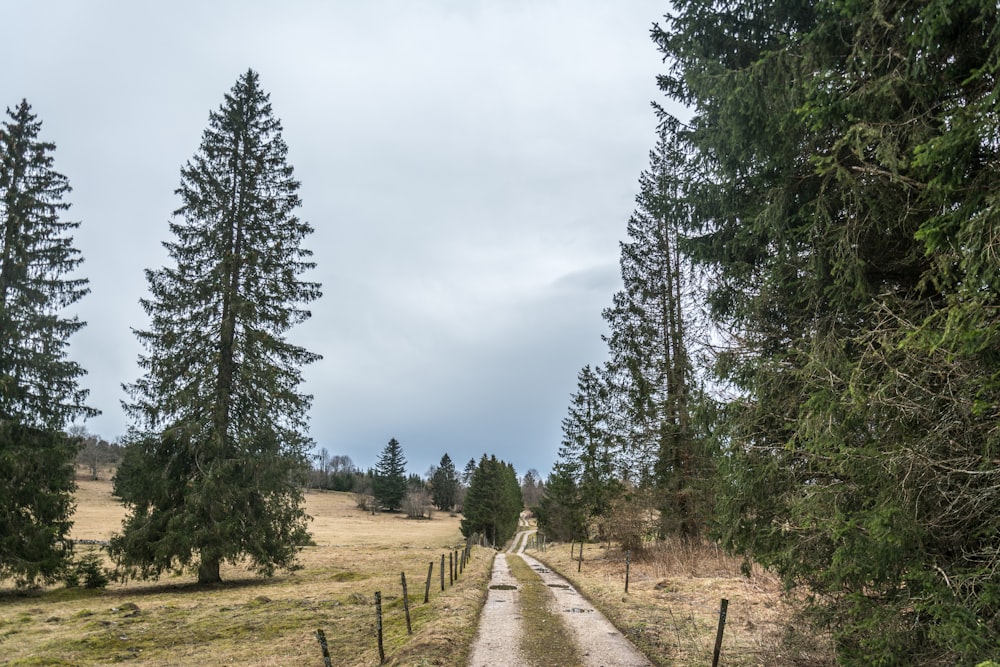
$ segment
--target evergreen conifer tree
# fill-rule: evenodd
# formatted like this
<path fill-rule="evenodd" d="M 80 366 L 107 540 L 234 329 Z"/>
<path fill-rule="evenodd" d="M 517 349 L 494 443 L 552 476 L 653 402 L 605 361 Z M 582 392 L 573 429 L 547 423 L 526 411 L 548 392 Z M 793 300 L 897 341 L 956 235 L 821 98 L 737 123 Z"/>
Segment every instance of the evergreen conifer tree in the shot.
<path fill-rule="evenodd" d="M 693 154 L 686 177 L 692 214 L 690 254 L 712 273 L 706 304 L 732 347 L 718 359 L 717 371 L 736 396 L 725 409 L 727 479 L 721 494 L 718 526 L 725 544 L 781 574 L 788 584 L 807 587 L 814 617 L 832 632 L 842 664 L 973 664 L 1000 652 L 1000 549 L 1000 441 L 996 428 L 1000 398 L 1000 208 L 998 202 L 997 75 L 1000 58 L 1000 10 L 994 0 L 908 3 L 813 1 L 769 2 L 684 2 L 653 35 L 671 69 L 659 80 L 665 93 L 692 108 L 693 119 L 676 133 Z"/>
<path fill-rule="evenodd" d="M 373 495 L 378 505 L 390 511 L 399 510 L 407 493 L 408 484 L 405 467 L 406 461 L 400 443 L 393 437 L 387 444 L 381 453 L 374 470 L 373 485 Z"/>
<path fill-rule="evenodd" d="M 571 476 L 579 498 L 573 504 L 586 518 L 604 516 L 610 508 L 611 500 L 620 489 L 621 484 L 614 474 L 615 439 L 610 429 L 609 400 L 607 389 L 596 372 L 588 364 L 578 374 L 577 392 L 572 395 L 567 417 L 562 420 L 563 439 L 559 452 L 561 466 L 558 470 Z"/>
<path fill-rule="evenodd" d="M 19 584 L 28 585 L 54 577 L 72 550 L 68 537 L 74 485 L 74 460 L 80 443 L 63 432 L 73 418 L 96 416 L 97 411 L 84 405 L 88 392 L 77 383 L 85 370 L 65 357 L 69 337 L 85 325 L 75 317 L 67 318 L 61 312 L 88 293 L 87 279 L 66 277 L 83 262 L 69 232 L 80 225 L 60 217 L 70 206 L 63 198 L 70 190 L 67 178 L 53 169 L 54 144 L 40 140 L 41 123 L 24 100 L 15 109 L 6 109 L 7 118 L 0 126 L 0 481 L 0 578 L 13 575 Z"/>
<path fill-rule="evenodd" d="M 484 535 L 487 541 L 498 546 L 503 544 L 515 535 L 523 505 L 520 486 L 513 466 L 497 459 L 494 455 L 488 458 L 484 455 L 473 473 L 463 506 L 463 518 L 461 522 L 461 533 L 467 537 L 477 533 Z"/>
<path fill-rule="evenodd" d="M 435 469 L 431 479 L 431 492 L 434 505 L 443 511 L 450 511 L 456 504 L 458 499 L 459 483 L 457 471 L 449 455 L 445 452 L 440 461 L 439 466 Z"/>
<path fill-rule="evenodd" d="M 320 296 L 319 285 L 300 278 L 313 265 L 301 243 L 313 229 L 295 215 L 300 203 L 280 125 L 254 70 L 241 76 L 218 110 L 211 113 L 198 152 L 181 170 L 180 206 L 169 226 L 175 239 L 164 244 L 174 265 L 146 272 L 151 296 L 141 302 L 151 319 L 150 328 L 136 333 L 145 350 L 139 361 L 145 375 L 125 388 L 131 400 L 125 404 L 133 423 L 114 489 L 130 511 L 119 534 L 112 539 L 110 552 L 126 575 L 149 577 L 177 568 L 194 567 L 202 584 L 220 580 L 220 563 L 245 560 L 262 575 L 294 566 L 295 555 L 308 538 L 300 484 L 308 468 L 307 410 L 312 398 L 299 392 L 302 367 L 320 357 L 286 341 L 285 332 L 311 315 L 302 306 Z"/>
<path fill-rule="evenodd" d="M 691 425 L 691 370 L 684 307 L 689 272 L 679 247 L 680 233 L 688 221 L 688 205 L 682 191 L 686 157 L 674 130 L 675 124 L 665 117 L 655 149 L 650 154 L 650 168 L 641 174 L 637 208 L 627 224 L 628 241 L 621 243 L 621 268 L 624 288 L 614 296 L 613 305 L 603 312 L 611 333 L 606 337 L 610 350 L 611 387 L 619 393 L 619 403 L 624 413 L 622 436 L 642 472 L 639 481 L 653 485 L 659 493 L 663 532 L 690 539 L 699 535 L 710 514 L 699 501 L 705 470 L 703 446 Z"/>
<path fill-rule="evenodd" d="M 545 486 L 544 492 L 537 506 L 533 509 L 539 530 L 551 539 L 569 541 L 584 539 L 587 535 L 588 514 L 584 498 L 580 491 L 577 481 L 579 471 L 575 463 L 560 459 L 556 462 Z"/>

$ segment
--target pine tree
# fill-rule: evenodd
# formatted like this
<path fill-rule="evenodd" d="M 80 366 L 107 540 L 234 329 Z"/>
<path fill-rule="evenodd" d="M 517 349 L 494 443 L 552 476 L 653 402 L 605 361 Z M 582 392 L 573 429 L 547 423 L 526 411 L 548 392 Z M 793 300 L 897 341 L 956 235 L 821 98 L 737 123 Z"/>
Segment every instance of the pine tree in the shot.
<path fill-rule="evenodd" d="M 456 504 L 458 499 L 459 481 L 457 471 L 449 456 L 446 452 L 441 459 L 431 478 L 431 492 L 434 505 L 442 511 L 450 511 Z"/>
<path fill-rule="evenodd" d="M 843 664 L 973 664 L 1000 651 L 1000 556 L 995 543 L 1000 524 L 1000 444 L 996 427 L 1000 397 L 1000 275 L 996 96 L 1000 41 L 997 3 L 991 1 L 902 3 L 784 2 L 684 2 L 654 36 L 671 68 L 660 80 L 664 92 L 693 109 L 692 122 L 675 133 L 693 154 L 685 179 L 692 212 L 689 251 L 713 276 L 705 303 L 732 347 L 718 359 L 717 371 L 738 397 L 726 406 L 727 479 L 721 495 L 718 523 L 724 543 L 808 590 L 814 617 L 831 631 Z"/>
<path fill-rule="evenodd" d="M 489 543 L 499 546 L 508 541 L 516 532 L 523 507 L 520 486 L 513 466 L 497 459 L 494 455 L 488 458 L 484 454 L 473 473 L 463 507 L 463 518 L 460 523 L 462 534 L 469 537 L 477 533 L 482 534 Z"/>
<path fill-rule="evenodd" d="M 378 505 L 390 511 L 398 510 L 402 505 L 408 486 L 405 467 L 406 461 L 400 443 L 393 437 L 387 444 L 381 453 L 374 470 L 373 487 L 373 495 Z"/>
<path fill-rule="evenodd" d="M 461 478 L 462 483 L 467 487 L 469 485 L 478 465 L 475 458 L 470 458 L 463 470 Z"/>
<path fill-rule="evenodd" d="M 88 392 L 77 384 L 85 370 L 65 357 L 69 337 L 85 325 L 75 317 L 65 318 L 60 312 L 89 292 L 85 278 L 66 278 L 83 262 L 69 232 L 80 225 L 60 218 L 70 205 L 63 200 L 70 190 L 67 178 L 53 169 L 54 144 L 40 140 L 41 123 L 24 100 L 15 109 L 6 111 L 8 119 L 0 126 L 0 342 L 0 477 L 4 482 L 0 487 L 0 577 L 13 575 L 21 585 L 33 585 L 38 579 L 49 580 L 56 575 L 72 550 L 68 537 L 74 485 L 74 460 L 80 443 L 63 432 L 72 419 L 99 414 L 84 404 Z"/>
<path fill-rule="evenodd" d="M 655 149 L 651 152 L 649 169 L 641 174 L 637 208 L 627 224 L 628 241 L 621 243 L 621 268 L 624 288 L 614 296 L 613 306 L 603 312 L 611 330 L 607 339 L 611 358 L 612 387 L 618 391 L 625 418 L 623 436 L 641 471 L 640 482 L 652 483 L 659 493 L 663 531 L 689 540 L 698 536 L 710 513 L 700 503 L 705 467 L 703 447 L 691 426 L 691 367 L 685 323 L 684 302 L 688 272 L 679 249 L 680 234 L 689 214 L 682 188 L 686 157 L 669 118 L 664 118 Z"/>
<path fill-rule="evenodd" d="M 61 219 L 60 214 L 70 208 L 64 197 L 71 191 L 67 178 L 53 169 L 54 144 L 40 140 L 41 123 L 24 100 L 13 110 L 7 108 L 7 119 L 0 128 L 0 216 L 3 225 L 0 249 L 0 337 L 5 343 L 0 349 L 0 418 L 52 431 L 63 428 L 74 418 L 95 416 L 98 412 L 84 405 L 88 392 L 78 386 L 78 380 L 85 372 L 78 364 L 65 358 L 69 337 L 85 325 L 76 318 L 60 317 L 60 312 L 90 292 L 85 278 L 67 278 L 83 261 L 69 233 L 80 224 Z"/>
<path fill-rule="evenodd" d="M 562 422 L 563 440 L 559 450 L 560 470 L 571 476 L 579 497 L 572 505 L 587 518 L 601 517 L 607 514 L 613 497 L 619 492 L 621 484 L 614 474 L 615 439 L 610 430 L 608 411 L 609 407 L 607 389 L 596 372 L 588 364 L 578 374 L 577 392 L 572 395 L 567 417 Z"/>
<path fill-rule="evenodd" d="M 578 468 L 575 464 L 559 459 L 555 464 L 545 486 L 544 492 L 536 507 L 532 508 L 540 531 L 551 539 L 565 541 L 581 540 L 587 537 L 588 513 L 577 482 Z"/>
<path fill-rule="evenodd" d="M 145 350 L 139 361 L 145 374 L 126 389 L 131 400 L 125 406 L 133 422 L 123 461 L 115 478 L 115 492 L 130 509 L 121 533 L 113 538 L 110 551 L 124 573 L 157 577 L 165 570 L 193 566 L 201 583 L 219 581 L 221 562 L 248 559 L 252 568 L 268 577 L 277 568 L 293 568 L 296 554 L 308 538 L 299 482 L 309 469 L 306 414 L 312 398 L 299 392 L 302 367 L 320 357 L 284 340 L 286 330 L 310 317 L 302 305 L 321 296 L 318 284 L 301 280 L 300 275 L 314 266 L 301 243 L 313 229 L 295 215 L 300 202 L 280 127 L 255 71 L 241 76 L 217 112 L 212 112 L 198 152 L 181 170 L 180 206 L 169 226 L 175 240 L 164 244 L 175 265 L 146 272 L 151 297 L 141 302 L 151 319 L 150 329 L 136 332 Z"/>

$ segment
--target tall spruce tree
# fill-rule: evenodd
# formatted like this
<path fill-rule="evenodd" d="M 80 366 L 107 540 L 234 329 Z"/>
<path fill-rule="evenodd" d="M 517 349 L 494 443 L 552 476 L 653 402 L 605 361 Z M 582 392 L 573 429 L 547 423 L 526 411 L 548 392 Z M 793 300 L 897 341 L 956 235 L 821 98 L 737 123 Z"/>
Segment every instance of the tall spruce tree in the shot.
<path fill-rule="evenodd" d="M 588 521 L 590 517 L 585 501 L 578 484 L 579 469 L 576 463 L 560 459 L 554 464 L 553 469 L 545 485 L 544 493 L 536 506 L 532 508 L 539 530 L 551 539 L 566 541 L 582 540 L 588 537 Z"/>
<path fill-rule="evenodd" d="M 639 481 L 653 485 L 659 497 L 663 533 L 690 539 L 699 536 L 709 514 L 703 501 L 707 462 L 703 444 L 691 426 L 691 368 L 683 302 L 691 278 L 679 250 L 680 233 L 688 223 L 689 210 L 683 191 L 687 157 L 682 143 L 676 139 L 675 123 L 664 117 L 655 149 L 650 153 L 650 167 L 640 175 L 636 209 L 627 226 L 628 240 L 621 243 L 621 269 L 624 288 L 614 295 L 613 305 L 603 312 L 611 332 L 606 336 L 610 354 L 609 384 L 619 395 L 624 440 L 641 473 Z"/>
<path fill-rule="evenodd" d="M 610 508 L 612 498 L 620 491 L 620 481 L 615 474 L 614 458 L 616 454 L 616 442 L 610 426 L 609 401 L 608 390 L 597 373 L 588 364 L 578 374 L 577 390 L 572 396 L 567 416 L 562 421 L 563 438 L 558 454 L 562 467 L 557 470 L 572 476 L 578 499 L 573 503 L 585 518 L 605 516 Z M 561 484 L 558 489 L 554 489 L 553 493 L 566 486 Z"/>
<path fill-rule="evenodd" d="M 300 392 L 301 368 L 320 357 L 286 341 L 284 333 L 311 315 L 302 305 L 321 296 L 318 284 L 300 279 L 301 274 L 314 266 L 301 243 L 313 229 L 295 215 L 300 203 L 279 122 L 254 70 L 241 76 L 217 112 L 212 112 L 198 152 L 181 170 L 180 206 L 169 226 L 175 238 L 164 244 L 175 265 L 146 272 L 151 297 L 141 302 L 151 319 L 150 329 L 136 332 L 146 352 L 138 361 L 146 374 L 125 388 L 131 400 L 125 406 L 133 422 L 123 461 L 116 474 L 114 490 L 130 510 L 120 533 L 111 540 L 110 552 L 123 572 L 133 576 L 158 576 L 165 570 L 194 566 L 202 584 L 220 580 L 220 563 L 246 560 L 259 573 L 270 576 L 276 568 L 291 568 L 307 536 L 300 484 L 308 466 L 307 410 L 312 398 Z"/>
<path fill-rule="evenodd" d="M 472 476 L 463 505 L 463 518 L 460 524 L 461 533 L 468 538 L 477 533 L 483 535 L 490 544 L 499 546 L 508 541 L 516 533 L 523 504 L 520 486 L 513 466 L 492 456 L 488 458 L 483 455 Z"/>
<path fill-rule="evenodd" d="M 6 110 L 7 118 L 0 127 L 0 374 L 0 522 L 0 578 L 13 575 L 19 584 L 28 585 L 54 577 L 72 550 L 68 535 L 71 524 L 74 460 L 80 443 L 63 432 L 74 418 L 95 416 L 97 411 L 84 405 L 88 392 L 77 384 L 85 370 L 66 356 L 69 337 L 85 325 L 75 317 L 66 318 L 61 312 L 88 293 L 86 278 L 67 278 L 83 262 L 69 232 L 80 224 L 61 218 L 70 205 L 63 199 L 70 190 L 67 178 L 53 169 L 55 145 L 40 139 L 41 123 L 24 100 L 16 108 Z"/>
<path fill-rule="evenodd" d="M 373 485 L 373 495 L 378 505 L 390 511 L 394 511 L 401 508 L 408 489 L 408 485 L 405 466 L 406 462 L 400 443 L 393 437 L 381 452 L 374 470 Z"/>
<path fill-rule="evenodd" d="M 690 253 L 712 271 L 711 314 L 733 346 L 716 368 L 738 397 L 726 407 L 727 477 L 718 521 L 725 543 L 809 590 L 816 619 L 832 631 L 842 664 L 973 664 L 1000 651 L 1000 555 L 995 538 L 1000 527 L 1000 442 L 996 426 L 1000 401 L 1000 223 L 996 97 L 1000 44 L 997 4 L 992 1 L 904 3 L 842 1 L 740 2 L 684 2 L 653 35 L 671 68 L 659 81 L 667 95 L 693 108 L 693 119 L 676 133 L 694 153 L 688 191 L 693 208 Z"/>
<path fill-rule="evenodd" d="M 439 466 L 435 469 L 430 481 L 432 498 L 435 506 L 442 511 L 449 511 L 454 508 L 458 501 L 459 483 L 458 473 L 449 455 L 445 452 L 440 461 Z"/>

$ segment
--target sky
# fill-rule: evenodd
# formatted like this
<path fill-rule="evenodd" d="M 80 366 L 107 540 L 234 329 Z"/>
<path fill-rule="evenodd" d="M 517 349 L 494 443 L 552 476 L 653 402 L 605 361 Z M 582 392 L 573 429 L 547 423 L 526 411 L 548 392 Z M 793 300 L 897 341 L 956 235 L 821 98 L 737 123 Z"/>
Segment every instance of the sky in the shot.
<path fill-rule="evenodd" d="M 39 0 L 5 3 L 0 56 L 0 105 L 11 108 L 25 98 L 42 123 L 41 139 L 56 143 L 55 167 L 71 184 L 69 219 L 82 223 L 73 236 L 92 292 L 67 310 L 88 323 L 72 340 L 68 355 L 88 371 L 81 381 L 99 415 L 82 426 L 111 441 L 127 433 L 121 385 L 138 379 L 140 347 L 132 330 L 149 327 L 139 300 L 148 294 L 144 271 L 172 264 L 161 244 L 172 239 L 167 225 L 179 203 L 180 168 L 196 153 L 209 118 L 240 75 L 253 68 L 281 123 L 303 202 L 298 214 L 316 230 L 305 242 L 318 266 L 302 278 L 323 283 L 323 298 L 309 305 L 313 318 L 288 332 L 288 339 L 324 357 L 304 370 L 303 391 L 313 396 L 309 436 L 332 455 L 348 455 L 361 470 L 372 466 L 391 437 L 401 443 L 409 472 L 423 475 L 447 453 L 459 468 L 486 453 L 547 476 L 557 458 L 561 429 L 580 368 L 605 359 L 603 310 L 619 286 L 619 247 L 655 137 L 656 76 L 666 69 L 648 33 L 668 9 L 667 2 L 644 0 L 439 0 L 217 1 Z"/>

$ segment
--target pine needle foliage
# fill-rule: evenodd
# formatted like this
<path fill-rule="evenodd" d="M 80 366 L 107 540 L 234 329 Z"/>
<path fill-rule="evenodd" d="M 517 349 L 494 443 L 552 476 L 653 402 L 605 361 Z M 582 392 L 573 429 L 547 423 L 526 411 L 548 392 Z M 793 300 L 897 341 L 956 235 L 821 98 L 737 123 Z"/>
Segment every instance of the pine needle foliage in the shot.
<path fill-rule="evenodd" d="M 64 429 L 74 418 L 95 416 L 97 411 L 84 405 L 88 392 L 77 384 L 85 369 L 65 357 L 70 337 L 85 325 L 77 317 L 64 317 L 61 312 L 90 292 L 86 278 L 70 277 L 83 261 L 70 233 L 81 223 L 64 220 L 62 215 L 71 206 L 64 199 L 71 189 L 67 178 L 53 169 L 55 144 L 40 139 L 41 123 L 24 100 L 16 108 L 7 110 L 7 118 L 0 128 L 0 286 L 0 414 L 0 419 L 45 429 Z"/>
<path fill-rule="evenodd" d="M 680 252 L 682 234 L 691 220 L 685 181 L 688 157 L 684 144 L 676 136 L 677 121 L 664 116 L 648 168 L 640 175 L 636 209 L 627 224 L 627 240 L 621 243 L 620 262 L 623 288 L 614 295 L 612 305 L 602 313 L 609 326 L 608 343 L 610 361 L 606 367 L 605 380 L 616 402 L 623 459 L 631 462 L 632 484 L 654 490 L 661 519 L 660 536 L 692 540 L 699 539 L 712 511 L 705 491 L 712 473 L 706 440 L 695 427 L 692 416 L 697 395 L 690 355 L 691 290 L 693 281 L 689 260 Z"/>
<path fill-rule="evenodd" d="M 400 443 L 393 437 L 383 449 L 376 464 L 372 481 L 373 495 L 378 506 L 390 511 L 395 511 L 401 508 L 408 489 L 408 484 L 405 467 L 406 461 Z"/>
<path fill-rule="evenodd" d="M 997 182 L 1000 152 L 996 107 L 1000 62 L 1000 27 L 996 2 L 801 0 L 770 2 L 694 0 L 681 3 L 652 34 L 669 66 L 659 85 L 668 96 L 692 108 L 693 117 L 675 133 L 692 154 L 686 189 L 692 213 L 685 250 L 713 276 L 706 298 L 713 321 L 730 343 L 715 368 L 735 398 L 725 406 L 726 481 L 719 498 L 719 535 L 729 547 L 779 572 L 790 586 L 809 591 L 813 617 L 833 633 L 843 665 L 971 664 L 1000 652 L 1000 520 L 1000 446 L 996 426 L 1000 401 L 1000 221 Z"/>
<path fill-rule="evenodd" d="M 576 392 L 572 394 L 567 416 L 562 421 L 563 438 L 558 453 L 558 458 L 538 506 L 534 508 L 539 527 L 549 537 L 561 540 L 575 540 L 589 537 L 588 527 L 591 520 L 608 515 L 614 498 L 622 491 L 621 479 L 616 473 L 617 440 L 612 431 L 608 391 L 599 374 L 588 364 L 578 374 Z"/>
<path fill-rule="evenodd" d="M 301 368 L 320 357 L 287 341 L 285 332 L 311 315 L 303 305 L 320 297 L 319 285 L 300 277 L 314 265 L 302 243 L 313 229 L 297 217 L 299 183 L 294 179 L 280 125 L 255 71 L 242 74 L 218 110 L 211 113 L 197 154 L 181 169 L 180 205 L 169 225 L 174 239 L 164 244 L 174 264 L 146 272 L 151 296 L 141 302 L 150 318 L 150 328 L 135 332 L 145 351 L 139 360 L 144 376 L 125 387 L 130 400 L 124 405 L 133 422 L 123 461 L 115 478 L 115 492 L 130 510 L 121 531 L 111 542 L 111 552 L 124 576 L 156 577 L 165 571 L 193 567 L 204 584 L 219 580 L 219 564 L 247 559 L 256 571 L 270 576 L 276 568 L 293 568 L 297 551 L 308 539 L 300 488 L 308 463 L 307 411 L 312 398 L 300 392 Z"/>
<path fill-rule="evenodd" d="M 523 505 L 520 485 L 515 471 L 512 465 L 492 456 L 488 458 L 484 454 L 477 465 L 471 479 L 463 504 L 463 518 L 460 525 L 461 533 L 468 538 L 475 534 L 482 535 L 488 543 L 499 547 L 512 538 L 517 530 Z"/>
<path fill-rule="evenodd" d="M 19 585 L 26 586 L 54 579 L 68 561 L 72 545 L 68 538 L 74 485 L 74 460 L 80 443 L 63 432 L 72 420 L 99 414 L 84 403 L 89 392 L 77 384 L 84 368 L 67 358 L 68 338 L 85 324 L 75 317 L 66 317 L 62 312 L 89 292 L 86 278 L 71 277 L 83 260 L 73 243 L 71 232 L 81 224 L 62 218 L 69 206 L 64 197 L 71 191 L 67 177 L 54 170 L 54 144 L 41 140 L 41 123 L 23 99 L 0 125 L 0 481 L 0 577 L 13 576 Z"/>
<path fill-rule="evenodd" d="M 445 453 L 431 475 L 430 484 L 433 503 L 439 510 L 450 511 L 458 504 L 460 482 L 457 470 L 449 455 Z"/>

